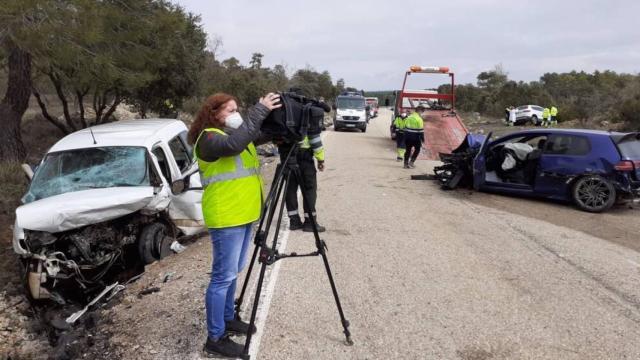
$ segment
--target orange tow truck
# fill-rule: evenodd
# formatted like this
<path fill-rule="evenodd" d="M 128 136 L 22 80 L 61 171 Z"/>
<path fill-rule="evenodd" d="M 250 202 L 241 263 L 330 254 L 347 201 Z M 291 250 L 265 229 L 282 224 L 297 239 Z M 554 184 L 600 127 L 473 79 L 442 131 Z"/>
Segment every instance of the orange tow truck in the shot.
<path fill-rule="evenodd" d="M 402 112 L 410 113 L 420 104 L 428 110 L 423 114 L 425 127 L 425 141 L 420 158 L 430 160 L 439 160 L 439 153 L 449 153 L 463 141 L 468 132 L 461 119 L 455 110 L 455 77 L 448 67 L 426 66 L 413 65 L 405 73 L 404 79 L 401 90 L 395 92 L 396 96 L 395 104 L 391 122 L 391 137 L 394 138 L 395 130 L 393 126 L 393 120 Z M 451 80 L 450 93 L 439 93 L 433 90 L 406 89 L 408 77 L 417 74 L 435 74 L 448 75 Z"/>

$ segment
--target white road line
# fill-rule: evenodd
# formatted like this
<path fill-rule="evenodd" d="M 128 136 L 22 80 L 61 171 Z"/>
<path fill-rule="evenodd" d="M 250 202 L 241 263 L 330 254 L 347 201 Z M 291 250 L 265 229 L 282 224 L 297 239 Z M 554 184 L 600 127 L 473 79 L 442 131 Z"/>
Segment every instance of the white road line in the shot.
<path fill-rule="evenodd" d="M 250 346 L 249 353 L 252 359 L 257 359 L 257 356 L 265 326 L 277 280 L 281 262 L 277 261 L 273 266 L 273 268 L 265 276 L 266 288 L 262 293 L 256 317 L 256 324 L 257 332 L 252 338 L 252 342 Z M 279 245 L 278 249 L 282 254 L 286 249 L 287 243 L 290 232 L 287 224 L 282 224 L 285 225 L 279 236 Z M 249 301 L 250 305 L 254 303 Z"/>
<path fill-rule="evenodd" d="M 637 267 L 640 267 L 640 264 L 639 264 L 636 262 L 632 260 L 628 259 L 626 259 L 628 263 L 629 263 Z"/>

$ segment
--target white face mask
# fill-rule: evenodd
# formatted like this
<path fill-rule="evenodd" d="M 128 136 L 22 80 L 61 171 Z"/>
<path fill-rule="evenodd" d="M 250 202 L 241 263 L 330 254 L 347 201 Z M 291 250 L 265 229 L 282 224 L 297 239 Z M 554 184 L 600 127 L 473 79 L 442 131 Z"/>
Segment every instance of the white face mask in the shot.
<path fill-rule="evenodd" d="M 235 112 L 225 118 L 225 126 L 226 126 L 233 129 L 238 129 L 241 125 L 243 122 L 243 120 L 241 116 L 238 112 Z"/>

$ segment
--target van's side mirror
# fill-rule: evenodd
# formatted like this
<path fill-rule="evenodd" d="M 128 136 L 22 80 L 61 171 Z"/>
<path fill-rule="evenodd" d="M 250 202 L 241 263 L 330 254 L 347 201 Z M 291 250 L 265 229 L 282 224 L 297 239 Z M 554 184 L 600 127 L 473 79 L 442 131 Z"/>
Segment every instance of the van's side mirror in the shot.
<path fill-rule="evenodd" d="M 181 179 L 178 180 L 174 181 L 173 181 L 171 185 L 171 190 L 173 194 L 179 194 L 185 191 L 186 187 L 187 188 L 185 180 Z"/>
<path fill-rule="evenodd" d="M 28 164 L 23 163 L 22 165 L 21 163 L 21 167 L 25 173 L 27 178 L 28 178 L 28 181 L 31 181 L 34 175 L 34 174 L 36 167 L 33 166 Z"/>

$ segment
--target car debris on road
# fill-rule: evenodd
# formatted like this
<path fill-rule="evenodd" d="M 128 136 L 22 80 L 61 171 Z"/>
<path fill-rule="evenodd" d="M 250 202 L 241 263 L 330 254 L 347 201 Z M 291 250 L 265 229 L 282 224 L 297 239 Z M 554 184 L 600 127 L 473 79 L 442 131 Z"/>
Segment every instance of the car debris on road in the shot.
<path fill-rule="evenodd" d="M 125 288 L 117 282 L 116 282 L 104 288 L 103 291 L 87 304 L 83 309 L 78 311 L 74 313 L 66 319 L 67 324 L 72 324 L 76 322 L 79 318 L 87 312 L 90 307 L 96 303 L 106 295 L 111 292 L 111 294 L 107 299 L 109 299 L 118 292 Z"/>

